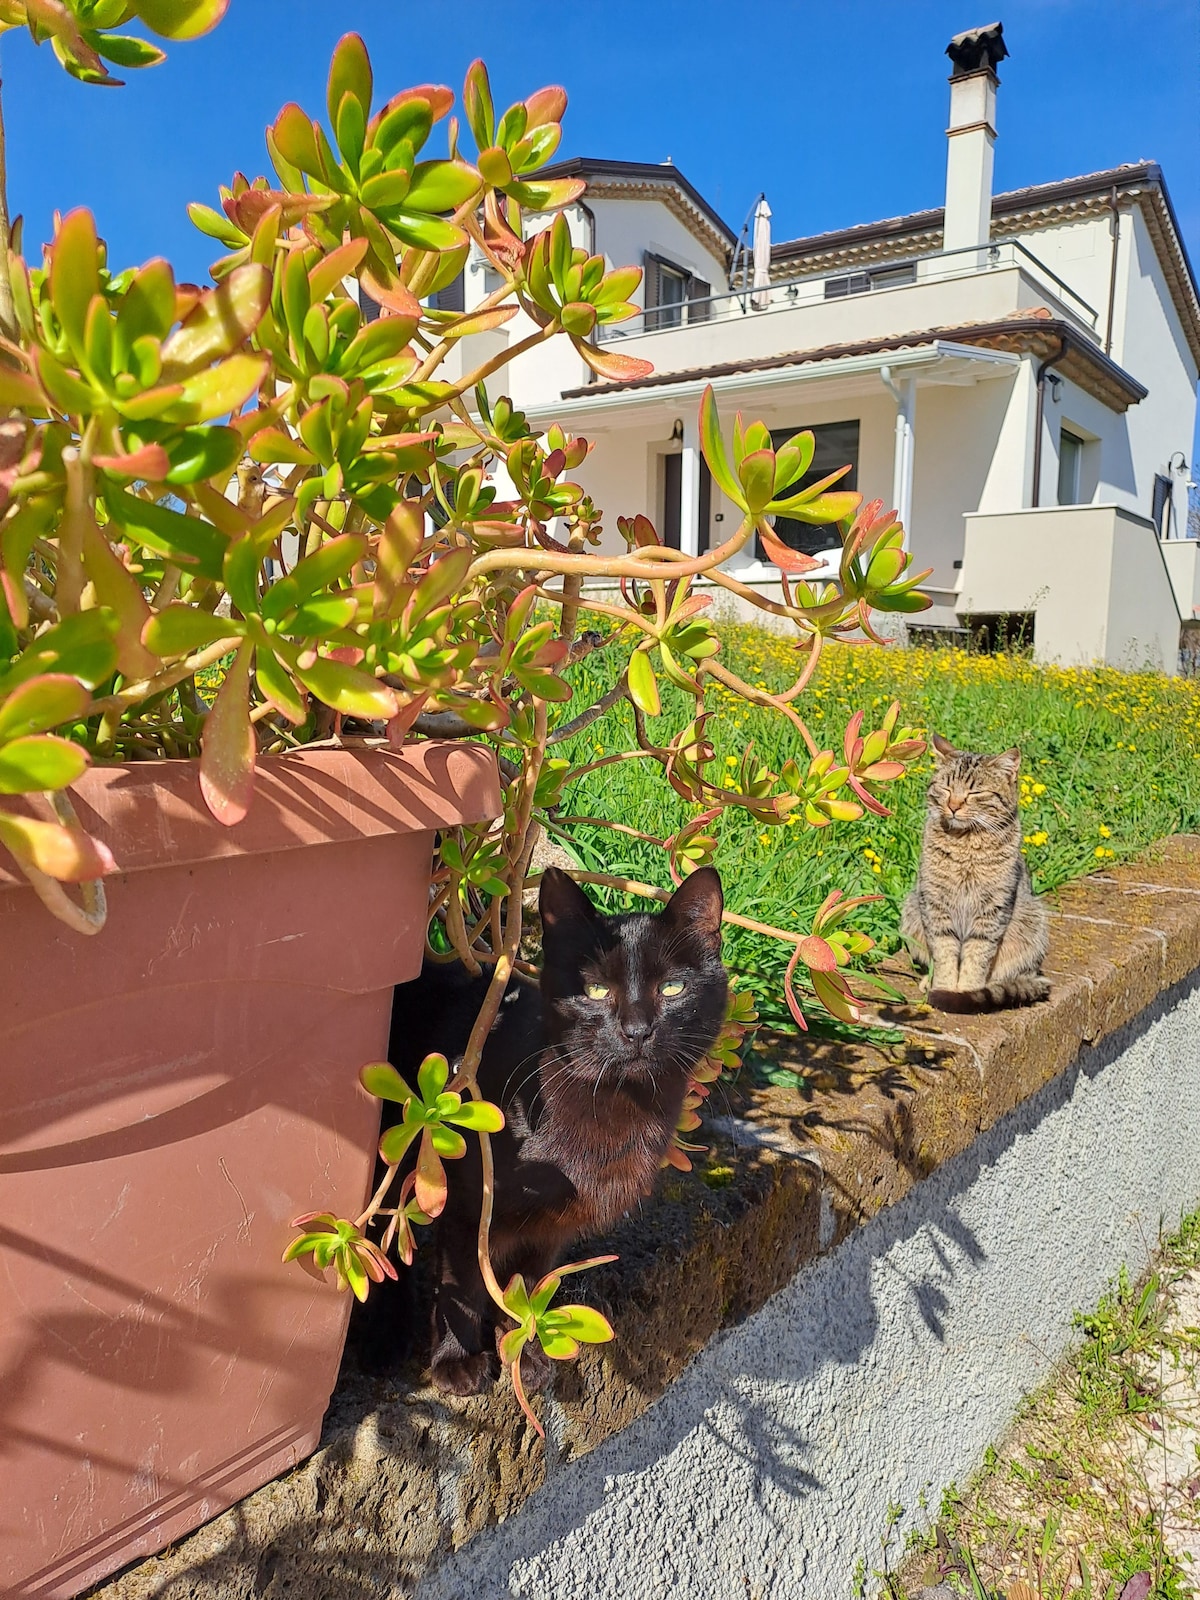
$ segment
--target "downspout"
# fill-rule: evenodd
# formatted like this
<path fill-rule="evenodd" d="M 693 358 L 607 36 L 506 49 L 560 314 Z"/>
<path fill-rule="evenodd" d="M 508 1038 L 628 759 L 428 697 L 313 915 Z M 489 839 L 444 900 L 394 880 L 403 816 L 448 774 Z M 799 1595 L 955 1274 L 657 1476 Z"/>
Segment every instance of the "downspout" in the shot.
<path fill-rule="evenodd" d="M 1110 222 L 1111 254 L 1104 354 L 1111 355 L 1120 233 L 1120 215 L 1117 189 L 1115 183 L 1112 188 L 1109 201 L 1111 216 Z"/>
<path fill-rule="evenodd" d="M 1049 369 L 1060 362 L 1067 351 L 1068 338 L 1064 335 L 1060 337 L 1058 350 L 1039 365 L 1036 376 L 1036 391 L 1035 436 L 1033 458 L 1033 479 L 1031 497 L 1031 505 L 1034 509 L 1040 506 L 1042 446 L 1046 376 Z"/>
<path fill-rule="evenodd" d="M 911 549 L 911 523 L 914 447 L 913 404 L 914 380 L 910 377 L 898 385 L 894 379 L 891 366 L 886 364 L 880 367 L 880 379 L 896 403 L 896 437 L 894 451 L 893 497 L 896 512 L 904 528 L 903 542 L 906 550 Z"/>

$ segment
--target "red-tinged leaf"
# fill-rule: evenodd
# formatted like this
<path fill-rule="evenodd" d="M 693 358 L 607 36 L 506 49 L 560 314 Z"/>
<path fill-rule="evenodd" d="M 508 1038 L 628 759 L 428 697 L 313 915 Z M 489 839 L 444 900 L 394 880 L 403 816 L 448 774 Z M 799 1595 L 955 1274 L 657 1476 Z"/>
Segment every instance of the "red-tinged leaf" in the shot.
<path fill-rule="evenodd" d="M 407 736 L 424 707 L 428 697 L 427 693 L 416 694 L 400 711 L 396 716 L 388 720 L 386 729 L 389 748 L 402 749 Z"/>
<path fill-rule="evenodd" d="M 816 996 L 823 1006 L 836 1018 L 847 1023 L 857 1023 L 860 1019 L 860 1012 L 853 1000 L 836 980 L 820 970 L 810 970 L 810 977 Z"/>
<path fill-rule="evenodd" d="M 87 312 L 93 297 L 99 293 L 98 242 L 94 218 L 85 207 L 72 211 L 62 220 L 51 248 L 50 295 L 55 312 L 76 354 L 82 353 Z"/>
<path fill-rule="evenodd" d="M 7 409 L 17 408 L 37 416 L 45 416 L 47 409 L 46 403 L 36 382 L 29 374 L 4 365 L 0 370 L 0 408 Z"/>
<path fill-rule="evenodd" d="M 386 1062 L 375 1062 L 362 1068 L 359 1075 L 364 1088 L 373 1096 L 403 1105 L 412 1098 L 412 1091 L 393 1066 Z"/>
<path fill-rule="evenodd" d="M 415 1172 L 414 1194 L 420 1209 L 431 1218 L 438 1216 L 444 1208 L 448 1193 L 445 1171 L 441 1160 L 433 1146 L 431 1138 L 427 1131 L 422 1137 Z"/>
<path fill-rule="evenodd" d="M 848 785 L 867 809 L 874 814 L 880 816 L 891 816 L 891 811 L 867 791 L 858 777 L 852 775 L 848 780 Z"/>
<path fill-rule="evenodd" d="M 89 510 L 78 520 L 82 536 L 84 566 L 99 603 L 115 612 L 120 624 L 115 640 L 118 666 L 125 676 L 134 680 L 151 677 L 159 668 L 158 658 L 141 642 L 143 630 L 150 621 L 152 614 L 136 580 L 98 528 Z"/>
<path fill-rule="evenodd" d="M 164 381 L 169 383 L 196 372 L 216 358 L 228 356 L 252 333 L 270 303 L 272 276 L 266 266 L 247 264 L 236 268 L 214 289 L 204 294 L 162 348 Z"/>
<path fill-rule="evenodd" d="M 140 479 L 154 483 L 162 483 L 171 469 L 171 463 L 164 448 L 159 443 L 150 443 L 131 453 L 120 455 L 97 455 L 93 457 L 94 464 L 102 470 L 126 481 Z"/>
<path fill-rule="evenodd" d="M 861 709 L 853 714 L 846 726 L 843 744 L 847 765 L 853 768 L 856 760 L 856 751 L 860 744 L 860 734 L 865 713 Z"/>
<path fill-rule="evenodd" d="M 368 295 L 386 311 L 410 319 L 414 325 L 419 321 L 422 311 L 419 301 L 409 288 L 397 278 L 385 283 L 367 269 L 360 274 L 359 282 Z"/>
<path fill-rule="evenodd" d="M 200 783 L 204 800 L 216 820 L 226 826 L 234 825 L 245 817 L 253 797 L 256 750 L 254 731 L 249 714 L 249 691 L 254 652 L 249 641 L 242 642 L 203 726 Z"/>
<path fill-rule="evenodd" d="M 1146 1571 L 1135 1574 L 1127 1580 L 1121 1591 L 1119 1600 L 1148 1600 L 1154 1586 L 1153 1573 Z"/>
<path fill-rule="evenodd" d="M 874 781 L 893 781 L 903 776 L 905 769 L 902 762 L 889 760 L 880 760 L 861 770 L 858 776 L 865 780 Z"/>
<path fill-rule="evenodd" d="M 612 382 L 625 383 L 649 376 L 654 370 L 652 363 L 644 359 L 628 356 L 606 347 L 600 349 L 574 336 L 571 342 L 590 369 L 600 377 Z"/>
<path fill-rule="evenodd" d="M 77 882 L 95 879 L 118 870 L 109 848 L 79 829 L 19 816 L 0 810 L 0 840 L 21 864 L 31 866 L 60 882 Z"/>
<path fill-rule="evenodd" d="M 48 673 L 28 680 L 16 687 L 0 706 L 0 742 L 46 731 L 79 717 L 91 699 L 88 689 L 74 677 L 60 673 Z"/>
<path fill-rule="evenodd" d="M 325 300 L 330 293 L 346 278 L 354 275 L 368 249 L 368 240 L 361 238 L 351 240 L 335 249 L 313 267 L 308 275 L 310 303 L 314 305 Z"/>
<path fill-rule="evenodd" d="M 793 550 L 782 542 L 761 519 L 758 524 L 758 535 L 770 560 L 783 571 L 798 576 L 823 564 L 803 552 Z"/>
<path fill-rule="evenodd" d="M 279 113 L 271 130 L 271 137 L 280 155 L 292 166 L 310 176 L 321 176 L 321 165 L 313 123 L 296 103 L 287 103 Z"/>
<path fill-rule="evenodd" d="M 784 992 L 787 1005 L 792 1016 L 802 1030 L 807 1032 L 807 1022 L 794 989 L 794 978 L 796 970 L 802 959 L 799 943 L 786 968 L 784 982 Z"/>
<path fill-rule="evenodd" d="M 800 941 L 799 952 L 801 961 L 812 970 L 829 971 L 836 970 L 838 963 L 833 949 L 825 940 L 817 936 L 808 936 Z"/>
<path fill-rule="evenodd" d="M 514 305 L 497 307 L 489 310 L 471 313 L 452 322 L 438 327 L 437 331 L 443 339 L 457 339 L 501 327 L 515 316 L 519 308 Z"/>

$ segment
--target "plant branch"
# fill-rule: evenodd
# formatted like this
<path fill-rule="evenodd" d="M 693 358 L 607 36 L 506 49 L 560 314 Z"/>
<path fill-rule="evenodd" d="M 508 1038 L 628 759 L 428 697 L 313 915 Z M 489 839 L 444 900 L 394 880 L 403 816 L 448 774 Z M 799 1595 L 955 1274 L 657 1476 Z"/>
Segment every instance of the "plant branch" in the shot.
<path fill-rule="evenodd" d="M 627 697 L 627 687 L 626 678 L 623 673 L 619 680 L 600 700 L 569 722 L 555 729 L 548 739 L 548 745 L 555 745 L 582 731 L 604 715 L 622 699 Z"/>

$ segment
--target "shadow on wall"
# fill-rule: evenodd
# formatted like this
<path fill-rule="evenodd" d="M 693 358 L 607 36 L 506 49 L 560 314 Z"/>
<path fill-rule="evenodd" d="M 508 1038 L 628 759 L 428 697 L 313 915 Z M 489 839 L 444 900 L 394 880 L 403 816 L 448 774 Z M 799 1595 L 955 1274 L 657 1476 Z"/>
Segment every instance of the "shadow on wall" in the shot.
<path fill-rule="evenodd" d="M 1044 1255 L 1049 1245 L 1020 1205 L 1031 1137 L 1054 1154 L 1054 1179 L 1073 1173 L 1079 1156 L 1063 1111 L 1166 1013 L 1200 990 L 1195 975 L 1054 1080 L 796 1278 L 750 1320 L 717 1337 L 661 1398 L 619 1434 L 576 1460 L 562 1447 L 576 1410 L 573 1372 L 559 1374 L 559 1406 L 549 1407 L 544 1484 L 521 1506 L 521 1494 L 494 1495 L 490 1482 L 513 1419 L 508 1395 L 472 1402 L 452 1414 L 425 1390 L 398 1396 L 364 1384 L 347 1398 L 360 1429 L 340 1435 L 284 1521 L 251 1501 L 234 1513 L 220 1551 L 153 1586 L 128 1591 L 160 1600 L 262 1596 L 269 1600 L 419 1596 L 421 1600 L 496 1600 L 570 1593 L 695 1596 L 721 1593 L 733 1545 L 754 1594 L 754 1579 L 777 1573 L 780 1595 L 808 1594 L 805 1582 L 826 1577 L 832 1552 L 848 1581 L 856 1551 L 871 1535 L 852 1500 L 862 1485 L 842 1485 L 826 1468 L 867 1411 L 884 1441 L 903 1412 L 901 1438 L 928 1437 L 930 1459 L 889 1459 L 886 1445 L 867 1463 L 876 1502 L 885 1508 L 893 1483 L 939 1477 L 939 1432 L 961 1416 L 966 1434 L 991 1438 L 1010 1412 L 987 1395 L 953 1387 L 928 1411 L 927 1373 L 964 1360 L 961 1325 L 948 1346 L 949 1313 L 979 1302 L 993 1237 L 1003 1250 Z M 1099 1219 L 1061 1180 L 1052 1205 L 1082 1227 L 1101 1228 L 1110 1271 L 1130 1245 L 1129 1216 Z M 973 1186 L 999 1168 L 1008 1170 L 1013 1210 L 995 1205 L 987 1218 L 988 1247 L 962 1213 Z M 398 1514 L 398 1487 L 422 1478 L 434 1485 L 426 1515 Z M 688 1506 L 689 1524 L 663 1534 L 664 1500 L 656 1491 L 675 1472 L 672 1504 Z M 544 1465 L 530 1433 L 514 1469 L 536 1489 Z M 965 1357 L 985 1374 L 1001 1346 L 984 1341 Z M 498 1500 L 510 1519 L 472 1540 Z M 1153 1187 L 1159 1156 L 1145 1149 L 1139 1158 Z M 1047 1310 L 1066 1331 L 1070 1305 Z"/>

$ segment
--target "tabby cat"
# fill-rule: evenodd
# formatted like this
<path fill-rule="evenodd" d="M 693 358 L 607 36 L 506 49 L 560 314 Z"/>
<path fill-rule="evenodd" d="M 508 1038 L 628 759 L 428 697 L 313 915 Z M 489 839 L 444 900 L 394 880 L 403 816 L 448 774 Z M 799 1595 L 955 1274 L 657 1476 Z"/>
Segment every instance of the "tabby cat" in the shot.
<path fill-rule="evenodd" d="M 931 1003 L 949 1012 L 1028 1003 L 1046 998 L 1051 984 L 1040 974 L 1048 943 L 1048 917 L 1043 903 L 1035 897 L 1023 854 L 1018 788 L 1020 752 L 1016 747 L 996 756 L 964 753 L 934 734 L 936 768 L 928 790 L 928 808 L 917 882 L 902 907 L 901 932 L 916 962 L 927 969 Z"/>
<path fill-rule="evenodd" d="M 652 1188 L 672 1137 L 692 1069 L 714 1042 L 724 1020 L 728 984 L 721 958 L 722 890 L 718 874 L 709 867 L 692 873 L 660 912 L 605 917 L 566 873 L 548 867 L 539 888 L 544 960 L 539 989 L 516 981 L 505 997 L 483 1054 L 478 1082 L 485 1096 L 504 1108 L 506 1127 L 492 1138 L 496 1177 L 490 1255 L 501 1285 L 520 1272 L 530 1285 L 558 1264 L 578 1239 L 605 1231 Z M 470 1137 L 467 1156 L 449 1165 L 449 1200 L 437 1226 L 437 1276 L 432 1377 L 443 1391 L 469 1395 L 487 1387 L 499 1374 L 493 1305 L 484 1288 L 476 1253 L 482 1182 L 478 1142 Z M 424 1055 L 434 1050 L 461 1059 L 487 979 L 471 979 L 458 964 L 428 964 L 419 979 L 396 990 L 389 1059 L 410 1083 Z M 529 1346 L 521 1364 L 526 1388 L 543 1386 L 550 1366 L 538 1346 Z"/>

